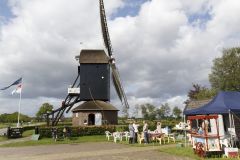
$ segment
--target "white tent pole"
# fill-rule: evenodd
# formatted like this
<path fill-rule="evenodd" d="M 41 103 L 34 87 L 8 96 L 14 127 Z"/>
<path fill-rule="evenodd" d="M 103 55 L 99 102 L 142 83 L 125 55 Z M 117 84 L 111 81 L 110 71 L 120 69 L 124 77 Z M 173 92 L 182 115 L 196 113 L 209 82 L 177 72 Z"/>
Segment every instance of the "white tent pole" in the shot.
<path fill-rule="evenodd" d="M 186 115 L 184 115 L 184 126 L 185 138 L 185 148 L 187 146 L 186 143 L 187 139 L 186 134 Z"/>
<path fill-rule="evenodd" d="M 231 114 L 229 109 L 229 128 L 232 128 L 231 124 L 232 126 L 231 119 Z"/>
<path fill-rule="evenodd" d="M 229 132 L 230 130 L 229 134 L 230 132 L 230 142 L 232 147 L 233 147 L 233 143 L 232 132 L 232 118 L 230 108 L 229 110 L 229 118 L 230 128 Z"/>

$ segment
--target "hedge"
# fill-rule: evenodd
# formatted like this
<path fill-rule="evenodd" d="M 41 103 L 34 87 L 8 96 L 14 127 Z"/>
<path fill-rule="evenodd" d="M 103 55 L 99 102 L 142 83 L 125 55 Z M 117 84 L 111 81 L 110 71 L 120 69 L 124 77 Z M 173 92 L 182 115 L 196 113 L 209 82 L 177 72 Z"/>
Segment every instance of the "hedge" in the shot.
<path fill-rule="evenodd" d="M 104 135 L 106 130 L 107 131 L 113 132 L 116 131 L 116 127 L 111 125 L 107 125 L 109 126 L 88 126 L 70 127 L 66 127 L 68 131 L 69 136 L 74 137 L 90 135 Z M 46 137 L 50 138 L 51 136 L 52 138 L 52 127 L 39 127 L 39 133 L 41 138 Z M 62 126 L 58 127 L 56 127 L 57 129 L 57 134 L 59 137 L 63 136 L 63 131 L 64 127 Z"/>

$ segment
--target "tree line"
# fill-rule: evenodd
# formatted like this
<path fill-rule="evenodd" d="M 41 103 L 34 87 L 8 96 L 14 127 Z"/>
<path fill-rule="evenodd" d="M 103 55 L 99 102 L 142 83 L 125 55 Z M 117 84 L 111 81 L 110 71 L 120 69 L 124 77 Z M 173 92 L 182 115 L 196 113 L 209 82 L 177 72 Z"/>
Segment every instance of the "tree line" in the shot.
<path fill-rule="evenodd" d="M 0 122 L 3 123 L 17 123 L 18 119 L 18 112 L 15 112 L 10 114 L 6 113 L 0 115 Z M 30 117 L 26 115 L 22 114 L 20 114 L 20 121 L 23 122 L 30 122 L 33 118 Z"/>
<path fill-rule="evenodd" d="M 158 120 L 162 119 L 175 118 L 180 119 L 182 114 L 182 110 L 178 107 L 176 106 L 171 109 L 172 107 L 167 103 L 163 104 L 159 107 L 154 106 L 153 104 L 147 103 L 145 104 L 138 105 L 137 104 L 135 113 L 138 113 L 139 111 L 140 110 L 143 118 L 147 120 Z"/>

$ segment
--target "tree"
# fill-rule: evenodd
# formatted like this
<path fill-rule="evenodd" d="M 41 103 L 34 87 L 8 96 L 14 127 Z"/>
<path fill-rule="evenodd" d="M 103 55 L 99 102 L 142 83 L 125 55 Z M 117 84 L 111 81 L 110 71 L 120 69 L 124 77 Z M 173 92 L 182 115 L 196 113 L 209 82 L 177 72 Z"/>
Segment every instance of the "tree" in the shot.
<path fill-rule="evenodd" d="M 210 88 L 210 89 L 205 87 L 198 84 L 193 84 L 193 89 L 191 89 L 188 93 L 189 100 L 199 100 L 210 99 L 215 96 L 217 92 L 216 89 Z"/>
<path fill-rule="evenodd" d="M 141 106 L 137 104 L 137 106 L 136 104 L 134 108 L 133 109 L 132 118 L 139 118 L 141 115 L 141 110 L 142 112 L 141 107 Z"/>
<path fill-rule="evenodd" d="M 53 109 L 53 105 L 50 105 L 49 103 L 46 103 L 42 104 L 42 105 L 39 109 L 39 110 L 36 114 L 37 121 L 38 120 L 43 120 L 44 118 L 44 114 L 45 114 L 52 111 Z"/>
<path fill-rule="evenodd" d="M 156 112 L 156 107 L 154 105 L 147 103 L 148 104 L 144 104 L 140 105 L 140 107 L 142 111 L 143 118 L 147 120 L 155 120 L 156 118 L 157 113 Z"/>
<path fill-rule="evenodd" d="M 197 98 L 196 95 L 200 92 L 201 86 L 198 84 L 193 84 L 193 89 L 191 89 L 188 93 L 188 94 L 189 99 L 193 100 L 191 99 L 196 99 Z"/>
<path fill-rule="evenodd" d="M 212 88 L 213 88 L 217 90 L 225 90 L 236 91 L 240 91 L 240 47 L 236 48 L 225 49 L 224 48 L 222 57 L 214 59 L 211 73 L 209 75 L 209 80 L 211 84 Z"/>
<path fill-rule="evenodd" d="M 124 107 L 122 111 L 124 117 L 127 118 L 129 117 L 129 109 L 125 107 Z"/>
<path fill-rule="evenodd" d="M 160 108 L 160 109 L 157 110 L 157 111 L 158 118 L 162 118 L 160 119 L 165 118 L 169 116 L 171 111 L 170 107 L 168 103 L 164 103 L 166 104 L 162 104 Z"/>
<path fill-rule="evenodd" d="M 18 112 L 16 112 L 9 114 L 5 113 L 0 115 L 0 122 L 5 123 L 16 123 L 18 120 Z M 20 113 L 20 121 L 27 122 L 31 121 L 31 118 L 28 116 Z"/>
<path fill-rule="evenodd" d="M 177 118 L 180 118 L 182 113 L 182 110 L 180 109 L 176 106 L 174 107 L 172 113 L 173 111 L 173 116 Z"/>

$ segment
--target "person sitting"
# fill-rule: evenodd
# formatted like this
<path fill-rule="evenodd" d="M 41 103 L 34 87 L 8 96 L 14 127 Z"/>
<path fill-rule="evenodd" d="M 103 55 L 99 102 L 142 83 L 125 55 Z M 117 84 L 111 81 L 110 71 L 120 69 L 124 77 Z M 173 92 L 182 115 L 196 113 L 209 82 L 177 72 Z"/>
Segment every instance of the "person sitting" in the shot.
<path fill-rule="evenodd" d="M 199 127 L 198 132 L 198 134 L 201 134 L 199 135 L 203 134 L 203 130 L 202 127 Z"/>
<path fill-rule="evenodd" d="M 157 126 L 155 132 L 158 133 L 162 133 L 161 124 L 161 122 L 157 122 Z"/>

